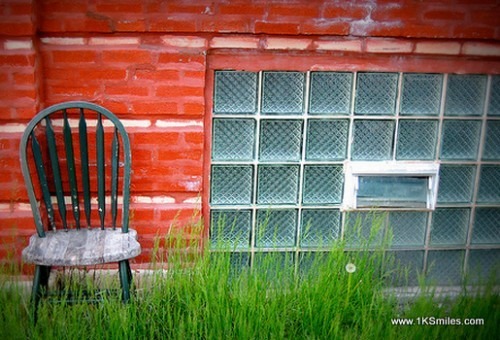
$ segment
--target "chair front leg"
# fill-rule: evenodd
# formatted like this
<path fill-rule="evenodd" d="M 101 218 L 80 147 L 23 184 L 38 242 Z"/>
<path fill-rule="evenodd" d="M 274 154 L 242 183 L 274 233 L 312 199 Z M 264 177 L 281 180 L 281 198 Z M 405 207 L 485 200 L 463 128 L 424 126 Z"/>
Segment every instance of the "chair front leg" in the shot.
<path fill-rule="evenodd" d="M 130 284 L 131 280 L 130 267 L 128 263 L 128 260 L 124 260 L 119 262 L 119 270 L 120 280 L 122 291 L 122 300 L 125 304 L 126 303 L 130 300 Z"/>
<path fill-rule="evenodd" d="M 46 295 L 48 288 L 48 282 L 50 274 L 51 266 L 46 266 L 36 265 L 35 270 L 31 298 L 31 302 L 33 306 L 33 313 L 34 321 L 36 324 L 37 318 L 38 306 L 42 295 Z"/>

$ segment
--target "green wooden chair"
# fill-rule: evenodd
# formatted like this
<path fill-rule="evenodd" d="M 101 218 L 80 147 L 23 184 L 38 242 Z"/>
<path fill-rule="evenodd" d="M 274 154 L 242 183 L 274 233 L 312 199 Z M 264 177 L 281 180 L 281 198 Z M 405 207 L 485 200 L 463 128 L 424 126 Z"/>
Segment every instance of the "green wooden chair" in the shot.
<path fill-rule="evenodd" d="M 54 105 L 39 112 L 29 123 L 22 137 L 20 147 L 20 161 L 36 226 L 36 233 L 29 239 L 29 244 L 22 252 L 23 262 L 35 264 L 32 294 L 35 318 L 40 298 L 47 295 L 51 267 L 68 266 L 86 266 L 118 262 L 122 298 L 125 303 L 129 300 L 132 277 L 129 260 L 140 254 L 141 250 L 136 231 L 129 228 L 129 198 L 131 155 L 129 138 L 120 120 L 111 111 L 92 103 L 76 101 Z M 118 201 L 122 200 L 120 212 Z"/>

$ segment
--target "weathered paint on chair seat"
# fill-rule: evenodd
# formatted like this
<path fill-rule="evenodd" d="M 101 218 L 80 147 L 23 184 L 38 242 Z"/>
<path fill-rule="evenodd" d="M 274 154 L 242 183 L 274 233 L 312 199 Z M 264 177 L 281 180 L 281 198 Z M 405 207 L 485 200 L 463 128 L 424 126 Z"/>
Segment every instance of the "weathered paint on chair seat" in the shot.
<path fill-rule="evenodd" d="M 93 229 L 71 229 L 67 231 L 49 231 L 45 233 L 45 237 L 41 238 L 35 234 L 30 239 L 29 245 L 22 252 L 23 260 L 28 263 L 33 263 L 37 265 L 52 266 L 76 266 L 93 265 L 120 261 L 136 257 L 141 251 L 140 245 L 137 241 L 137 232 L 130 228 L 128 233 L 124 233 L 120 230 L 115 230 L 108 228 L 103 230 L 95 228 Z"/>

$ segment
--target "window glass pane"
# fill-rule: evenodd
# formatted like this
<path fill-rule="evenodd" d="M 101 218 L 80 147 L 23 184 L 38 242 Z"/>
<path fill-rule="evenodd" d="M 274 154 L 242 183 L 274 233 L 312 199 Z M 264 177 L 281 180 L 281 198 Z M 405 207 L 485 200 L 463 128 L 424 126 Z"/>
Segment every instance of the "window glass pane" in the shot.
<path fill-rule="evenodd" d="M 460 285 L 462 281 L 464 255 L 464 251 L 458 250 L 439 250 L 435 251 L 429 251 L 427 262 L 428 263 L 427 270 L 428 279 L 431 283 L 435 283 L 439 285 Z"/>
<path fill-rule="evenodd" d="M 480 178 L 478 198 L 478 202 L 485 203 L 500 203 L 500 166 L 483 165 L 481 169 Z"/>
<path fill-rule="evenodd" d="M 305 77 L 303 73 L 297 72 L 264 72 L 263 79 L 262 114 L 301 114 L 303 111 L 304 81 Z"/>
<path fill-rule="evenodd" d="M 302 133 L 302 120 L 261 120 L 260 137 L 260 148 L 259 159 L 263 161 L 298 161 L 301 157 Z"/>
<path fill-rule="evenodd" d="M 212 210 L 211 215 L 210 242 L 211 248 L 219 248 L 231 250 L 235 248 L 244 248 L 249 247 L 250 243 L 251 217 L 251 210 Z"/>
<path fill-rule="evenodd" d="M 355 114 L 380 114 L 393 115 L 395 112 L 395 106 L 397 90 L 398 77 L 398 73 L 358 73 L 355 106 Z"/>
<path fill-rule="evenodd" d="M 212 160 L 223 161 L 230 161 L 253 160 L 254 156 L 255 124 L 255 120 L 251 119 L 213 119 L 213 135 L 212 156 Z"/>
<path fill-rule="evenodd" d="M 393 211 L 389 213 L 389 223 L 392 233 L 392 247 L 399 247 L 422 246 L 424 245 L 426 227 L 427 225 L 427 212 L 395 212 Z"/>
<path fill-rule="evenodd" d="M 383 160 L 390 159 L 392 155 L 393 140 L 394 132 L 394 121 L 382 120 L 356 120 L 354 123 L 354 141 L 352 147 L 352 160 Z"/>
<path fill-rule="evenodd" d="M 488 115 L 495 116 L 496 116 L 500 115 L 500 75 L 494 75 L 496 76 L 492 76 L 491 88 L 490 93 L 490 97 L 488 109 Z"/>
<path fill-rule="evenodd" d="M 392 274 L 389 279 L 389 284 L 392 286 L 416 286 L 419 284 L 418 279 L 418 275 L 422 273 L 423 267 L 424 251 L 394 251 L 387 254 L 394 256 L 394 266 L 391 272 Z"/>
<path fill-rule="evenodd" d="M 214 101 L 214 112 L 222 114 L 235 114 L 256 113 L 257 88 L 257 73 L 250 72 L 230 71 L 216 71 L 215 76 Z"/>
<path fill-rule="evenodd" d="M 445 115 L 452 116 L 479 116 L 483 114 L 483 109 L 486 91 L 487 77 L 483 75 L 458 75 L 450 74 L 448 80 L 448 85 L 445 106 Z"/>
<path fill-rule="evenodd" d="M 331 72 L 311 72 L 311 79 L 310 102 L 309 114 L 349 114 L 350 112 L 353 73 Z"/>
<path fill-rule="evenodd" d="M 295 238 L 297 227 L 297 211 L 293 209 L 285 210 L 271 210 L 258 210 L 257 215 L 256 238 L 255 236 L 256 247 L 263 247 L 267 248 L 272 247 L 290 247 L 295 245 Z"/>
<path fill-rule="evenodd" d="M 357 207 L 374 207 L 392 206 L 425 207 L 427 202 L 428 178 L 426 177 L 380 176 L 359 176 L 359 186 L 357 194 Z"/>
<path fill-rule="evenodd" d="M 294 165 L 288 166 L 261 165 L 258 169 L 258 182 L 257 203 L 262 204 L 292 204 L 297 203 L 298 193 L 298 188 L 299 166 Z"/>
<path fill-rule="evenodd" d="M 306 148 L 306 160 L 344 160 L 346 156 L 349 122 L 348 120 L 331 120 L 316 119 L 308 121 Z"/>
<path fill-rule="evenodd" d="M 481 121 L 464 120 L 445 120 L 443 124 L 442 144 L 441 151 L 441 159 L 474 160 L 477 158 L 477 153 L 480 139 Z"/>
<path fill-rule="evenodd" d="M 500 282 L 500 249 L 490 249 L 486 250 L 480 249 L 482 250 L 470 250 L 469 255 L 469 259 L 467 267 L 468 268 L 467 272 L 474 283 L 480 283 L 484 284 L 490 280 L 494 280 L 494 282 Z"/>
<path fill-rule="evenodd" d="M 341 202 L 343 183 L 343 171 L 342 166 L 318 165 L 317 166 L 311 165 L 305 165 L 303 203 L 306 204 L 332 204 Z"/>
<path fill-rule="evenodd" d="M 431 245 L 464 245 L 466 241 L 468 226 L 469 225 L 470 209 L 438 209 L 434 212 L 433 217 L 431 231 Z"/>
<path fill-rule="evenodd" d="M 438 203 L 467 203 L 471 202 L 472 198 L 476 167 L 474 166 L 464 166 L 442 165 L 440 168 L 440 172 L 438 192 Z"/>
<path fill-rule="evenodd" d="M 443 76 L 439 74 L 410 74 L 403 74 L 403 82 L 401 100 L 401 115 L 438 115 L 440 107 L 440 103 L 442 87 L 442 82 Z"/>
<path fill-rule="evenodd" d="M 479 208 L 479 206 L 476 210 L 475 220 L 473 228 L 472 239 L 472 244 L 500 244 L 500 208 Z"/>
<path fill-rule="evenodd" d="M 325 209 L 308 209 L 302 211 L 301 234 L 300 241 L 300 245 L 304 247 L 330 247 L 334 241 L 338 239 L 340 235 L 341 215 L 339 210 Z"/>
<path fill-rule="evenodd" d="M 398 143 L 396 155 L 396 159 L 407 160 L 430 160 L 434 159 L 436 146 L 438 122 L 437 121 L 425 120 L 420 121 L 414 120 L 402 120 L 399 124 Z"/>
<path fill-rule="evenodd" d="M 500 121 L 495 120 L 488 120 L 486 124 L 486 137 L 484 146 L 483 157 L 484 160 L 500 160 Z"/>
<path fill-rule="evenodd" d="M 212 184 L 211 200 L 212 204 L 228 205 L 243 204 L 250 204 L 252 200 L 253 169 L 251 165 L 243 166 L 225 166 L 213 165 L 212 167 L 211 186 Z"/>

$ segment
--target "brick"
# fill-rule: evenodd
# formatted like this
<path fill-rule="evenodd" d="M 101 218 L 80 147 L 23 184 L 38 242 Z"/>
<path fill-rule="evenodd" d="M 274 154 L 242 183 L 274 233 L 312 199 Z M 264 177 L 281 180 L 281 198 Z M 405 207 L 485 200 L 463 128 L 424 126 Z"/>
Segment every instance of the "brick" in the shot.
<path fill-rule="evenodd" d="M 192 96 L 199 96 L 204 97 L 204 88 L 200 87 L 178 86 L 159 86 L 156 90 L 156 95 L 162 97 L 169 97 Z"/>
<path fill-rule="evenodd" d="M 120 20 L 115 22 L 115 30 L 119 32 L 142 32 L 146 31 L 146 24 L 144 19 L 130 19 L 128 20 Z"/>
<path fill-rule="evenodd" d="M 178 120 L 171 119 L 167 120 L 157 120 L 155 124 L 155 126 L 159 127 L 160 128 L 188 128 L 199 127 L 203 127 L 203 121 L 201 120 Z"/>
<path fill-rule="evenodd" d="M 141 86 L 113 85 L 106 85 L 105 88 L 104 92 L 107 94 L 112 95 L 122 95 L 129 96 L 127 95 L 140 96 L 148 96 L 149 94 L 149 90 L 147 87 Z"/>
<path fill-rule="evenodd" d="M 86 39 L 84 38 L 76 38 L 56 37 L 44 37 L 40 39 L 42 43 L 46 44 L 59 45 L 85 45 L 86 43 Z"/>
<path fill-rule="evenodd" d="M 35 59 L 33 54 L 17 54 L 11 55 L 10 53 L 9 55 L 3 54 L 5 55 L 0 55 L 0 66 L 34 66 Z"/>
<path fill-rule="evenodd" d="M 232 4 L 228 3 L 228 4 L 221 3 L 217 8 L 217 13 L 225 15 L 239 15 L 243 14 L 251 16 L 255 18 L 263 16 L 265 13 L 265 5 L 263 4 L 254 3 L 246 4 L 242 3 L 238 4 Z"/>
<path fill-rule="evenodd" d="M 423 13 L 423 19 L 426 20 L 463 20 L 465 17 L 466 12 L 462 11 L 449 9 L 443 9 L 439 10 L 435 9 L 437 10 L 429 10 Z"/>
<path fill-rule="evenodd" d="M 500 43 L 493 43 L 471 42 L 465 42 L 463 45 L 462 53 L 466 55 L 490 56 L 495 57 L 500 57 Z"/>
<path fill-rule="evenodd" d="M 13 36 L 29 36 L 34 35 L 35 27 L 30 17 L 26 18 L 23 16 L 15 16 L 17 17 L 0 18 L 0 35 Z"/>
<path fill-rule="evenodd" d="M 12 50 L 25 49 L 29 50 L 33 49 L 33 44 L 31 40 L 8 40 L 4 42 L 4 49 L 7 50 Z"/>
<path fill-rule="evenodd" d="M 402 22 L 416 21 L 420 19 L 419 17 L 425 5 L 425 4 L 410 3 L 406 2 L 404 4 L 398 3 L 399 4 L 381 5 L 377 6 L 372 10 L 370 14 L 370 18 L 375 21 L 383 22 L 392 21 L 404 21 Z"/>
<path fill-rule="evenodd" d="M 70 51 L 64 50 L 56 50 L 51 52 L 52 57 L 52 61 L 56 63 L 95 63 L 97 60 L 97 55 L 98 55 L 96 51 L 82 50 L 74 50 Z"/>
<path fill-rule="evenodd" d="M 183 105 L 183 110 L 184 114 L 191 115 L 203 115 L 205 112 L 205 105 L 200 103 L 186 103 L 184 104 Z"/>
<path fill-rule="evenodd" d="M 196 31 L 196 22 L 194 18 L 188 18 L 190 17 L 185 18 L 173 19 L 168 20 L 164 19 L 164 15 L 161 15 L 158 19 L 150 16 L 150 22 L 146 29 L 151 32 L 192 32 Z"/>
<path fill-rule="evenodd" d="M 448 41 L 450 42 L 430 41 L 425 41 L 421 42 L 416 43 L 415 53 L 427 54 L 446 55 L 458 55 L 460 52 L 461 44 L 458 42 L 454 42 Z"/>
<path fill-rule="evenodd" d="M 150 51 L 134 50 L 108 50 L 102 52 L 102 56 L 103 62 L 118 63 L 122 62 L 123 63 L 152 63 L 152 57 Z"/>
<path fill-rule="evenodd" d="M 353 3 L 346 5 L 326 5 L 322 12 L 322 17 L 328 19 L 335 19 L 344 18 L 352 20 L 359 20 L 365 18 L 369 12 L 369 8 L 365 6 L 358 6 Z"/>
<path fill-rule="evenodd" d="M 137 114 L 178 114 L 178 104 L 175 102 L 168 102 L 162 101 L 158 102 L 150 101 L 134 101 L 132 104 L 132 111 Z"/>
<path fill-rule="evenodd" d="M 255 37 L 213 37 L 210 41 L 210 48 L 230 48 L 251 49 L 257 49 L 259 46 L 260 39 Z"/>
<path fill-rule="evenodd" d="M 412 52 L 413 47 L 413 43 L 408 41 L 371 38 L 366 40 L 365 45 L 366 43 L 366 51 L 374 53 L 408 53 Z"/>
<path fill-rule="evenodd" d="M 318 40 L 313 43 L 314 47 L 319 50 L 341 51 L 354 52 L 361 52 L 362 48 L 362 40 L 340 40 L 336 41 L 330 40 Z"/>
<path fill-rule="evenodd" d="M 194 49 L 205 49 L 207 45 L 207 39 L 194 36 L 173 36 L 168 35 L 160 37 L 164 45 L 171 47 L 191 48 Z"/>
<path fill-rule="evenodd" d="M 126 13 L 128 16 L 132 13 L 142 13 L 143 9 L 141 2 L 140 1 L 135 3 L 128 2 L 120 3 L 96 3 L 96 8 L 97 12 L 102 13 L 100 12 L 109 13 Z"/>
<path fill-rule="evenodd" d="M 266 49 L 272 49 L 295 50 L 305 50 L 311 45 L 312 39 L 308 39 L 286 38 L 280 38 L 268 37 L 265 42 Z"/>
<path fill-rule="evenodd" d="M 255 22 L 255 33 L 279 34 L 298 34 L 300 31 L 300 26 L 298 23 L 286 22 L 275 22 L 259 21 L 259 20 Z"/>
<path fill-rule="evenodd" d="M 140 79 L 160 81 L 170 81 L 174 80 L 175 81 L 180 79 L 179 71 L 175 70 L 151 70 L 139 69 L 135 71 L 134 75 L 134 79 Z"/>
<path fill-rule="evenodd" d="M 319 35 L 317 34 L 326 35 L 348 35 L 350 31 L 351 25 L 349 22 L 338 22 L 330 20 L 314 20 L 312 21 L 308 21 L 300 24 L 300 33 L 305 34 L 312 34 Z"/>
<path fill-rule="evenodd" d="M 274 20 L 278 21 L 283 19 L 283 17 L 306 17 L 313 18 L 318 17 L 319 13 L 319 6 L 315 5 L 308 5 L 304 2 L 300 4 L 287 3 L 282 5 L 278 4 L 274 4 L 273 6 L 269 6 L 267 13 L 268 14 L 267 18 L 270 20 Z M 245 13 L 244 11 L 240 13 Z"/>
<path fill-rule="evenodd" d="M 91 37 L 89 40 L 89 45 L 104 45 L 108 46 L 119 45 L 136 45 L 140 44 L 140 38 L 138 37 Z"/>
<path fill-rule="evenodd" d="M 500 25 L 500 21 L 499 14 L 498 10 L 473 10 L 469 12 L 469 14 L 472 22 L 476 22 L 480 23 L 484 25 L 490 25 L 495 27 L 499 27 Z"/>
<path fill-rule="evenodd" d="M 463 25 L 458 25 L 454 27 L 452 33 L 454 38 L 478 39 L 493 39 L 495 36 L 495 29 L 494 27 L 475 25 L 461 26 Z"/>

